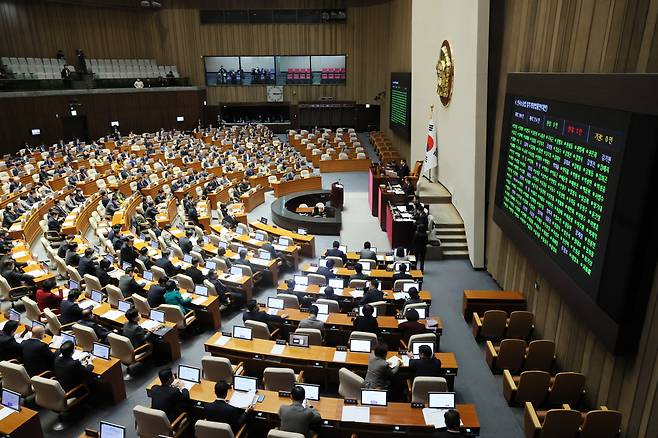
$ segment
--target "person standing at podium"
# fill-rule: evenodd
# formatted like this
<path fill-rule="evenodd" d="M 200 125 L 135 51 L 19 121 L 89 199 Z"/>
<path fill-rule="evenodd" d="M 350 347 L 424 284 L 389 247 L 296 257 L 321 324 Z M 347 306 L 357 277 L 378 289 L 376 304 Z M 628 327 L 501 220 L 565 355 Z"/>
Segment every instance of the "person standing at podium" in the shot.
<path fill-rule="evenodd" d="M 424 265 L 429 239 L 426 227 L 422 224 L 418 224 L 415 229 L 414 235 L 412 239 L 411 250 L 414 255 L 415 255 L 418 267 L 422 271 L 424 271 Z"/>
<path fill-rule="evenodd" d="M 410 169 L 408 165 L 406 159 L 402 158 L 399 163 L 396 167 L 396 172 L 398 176 L 398 178 L 402 179 L 410 175 Z"/>

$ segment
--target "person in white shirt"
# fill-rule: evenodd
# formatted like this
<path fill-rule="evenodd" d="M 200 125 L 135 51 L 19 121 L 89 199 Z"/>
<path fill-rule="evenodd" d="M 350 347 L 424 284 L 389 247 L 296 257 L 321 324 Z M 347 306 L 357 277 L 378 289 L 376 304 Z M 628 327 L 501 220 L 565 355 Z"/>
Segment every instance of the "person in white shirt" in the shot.
<path fill-rule="evenodd" d="M 137 78 L 135 82 L 134 83 L 134 87 L 138 89 L 140 89 L 144 87 L 144 85 L 140 78 Z"/>

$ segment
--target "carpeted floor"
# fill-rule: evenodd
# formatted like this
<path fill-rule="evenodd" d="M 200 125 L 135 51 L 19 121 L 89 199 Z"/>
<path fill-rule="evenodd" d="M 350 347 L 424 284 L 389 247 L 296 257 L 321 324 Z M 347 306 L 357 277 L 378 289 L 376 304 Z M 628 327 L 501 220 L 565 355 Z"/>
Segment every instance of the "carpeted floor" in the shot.
<path fill-rule="evenodd" d="M 520 408 L 509 408 L 503 398 L 500 377 L 492 375 L 485 362 L 482 347 L 475 342 L 461 314 L 462 294 L 463 289 L 490 289 L 498 287 L 486 272 L 474 270 L 467 260 L 427 261 L 424 286 L 431 291 L 433 300 L 430 314 L 439 316 L 443 319 L 444 333 L 441 340 L 441 350 L 455 352 L 459 366 L 455 387 L 458 403 L 476 403 L 481 426 L 481 436 L 485 438 L 511 438 L 522 437 L 522 418 Z M 323 174 L 323 186 L 329 189 L 331 182 L 340 180 L 345 186 L 345 209 L 343 213 L 343 227 L 340 238 L 341 242 L 351 248 L 361 248 L 363 241 L 368 240 L 379 249 L 390 249 L 386 234 L 380 230 L 377 220 L 371 216 L 368 207 L 367 176 L 365 172 Z M 150 405 L 144 387 L 156 376 L 157 368 L 151 366 L 138 379 L 126 383 L 128 399 L 116 406 L 96 406 L 75 417 L 66 431 L 54 432 L 50 429 L 56 420 L 55 414 L 42 409 L 40 415 L 45 437 L 75 437 L 82 433 L 85 427 L 97 429 L 100 419 L 127 426 L 127 437 L 135 437 L 132 409 L 137 404 Z M 212 333 L 206 332 L 182 343 L 182 363 L 198 366 L 204 353 L 203 343 Z M 256 219 L 262 216 L 271 218 L 270 205 L 274 197 L 267 193 L 265 203 L 254 210 L 249 217 Z M 236 312 L 222 317 L 222 330 L 230 330 L 233 325 L 241 322 L 241 314 Z M 338 236 L 316 236 L 316 253 L 322 253 Z M 256 294 L 260 302 L 276 293 L 275 288 L 269 285 L 259 289 Z M 363 145 L 368 145 L 367 135 L 361 135 Z M 282 277 L 287 279 L 293 273 L 289 272 Z M 174 369 L 178 362 L 170 365 Z"/>

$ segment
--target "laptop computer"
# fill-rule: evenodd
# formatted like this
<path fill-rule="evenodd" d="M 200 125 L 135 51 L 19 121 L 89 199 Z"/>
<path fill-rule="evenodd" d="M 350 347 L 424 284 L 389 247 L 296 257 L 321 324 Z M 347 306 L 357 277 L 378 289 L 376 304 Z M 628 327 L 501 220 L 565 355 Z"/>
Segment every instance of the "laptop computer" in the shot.
<path fill-rule="evenodd" d="M 151 271 L 144 271 L 143 274 L 143 278 L 148 281 L 151 282 L 153 281 L 153 272 Z"/>
<path fill-rule="evenodd" d="M 205 264 L 206 269 L 211 270 L 215 270 L 216 268 L 216 262 L 208 260 Z"/>
<path fill-rule="evenodd" d="M 205 286 L 200 285 L 196 285 L 195 288 L 194 293 L 201 296 L 206 297 L 208 296 L 208 288 Z"/>
<path fill-rule="evenodd" d="M 323 267 L 327 267 L 327 260 L 325 259 L 319 259 L 318 264 L 318 266 Z"/>
<path fill-rule="evenodd" d="M 259 258 L 260 258 L 267 261 L 271 260 L 271 253 L 267 251 L 263 250 L 260 250 L 258 254 L 259 254 Z"/>
<path fill-rule="evenodd" d="M 31 320 L 31 328 L 33 328 L 37 326 L 40 326 L 44 328 L 44 329 L 46 328 L 46 324 L 42 323 L 38 321 L 33 320 L 32 322 Z"/>
<path fill-rule="evenodd" d="M 119 300 L 118 303 L 118 310 L 125 313 L 126 312 L 132 307 L 132 303 L 128 301 L 123 300 Z"/>
<path fill-rule="evenodd" d="M 289 335 L 289 346 L 309 347 L 309 335 L 291 333 Z"/>
<path fill-rule="evenodd" d="M 328 286 L 330 286 L 335 289 L 343 289 L 344 285 L 343 279 L 339 278 L 333 278 L 328 280 Z"/>
<path fill-rule="evenodd" d="M 280 309 L 278 310 L 284 309 L 284 300 L 280 298 L 272 297 L 268 297 L 267 306 L 268 308 L 273 309 Z"/>
<path fill-rule="evenodd" d="M 79 289 L 79 283 L 73 280 L 69 280 L 68 284 L 68 288 L 71 289 Z"/>
<path fill-rule="evenodd" d="M 125 427 L 107 422 L 101 421 L 99 429 L 99 438 L 125 438 L 125 431 L 126 431 Z"/>
<path fill-rule="evenodd" d="M 371 349 L 371 341 L 369 340 L 353 339 L 349 341 L 349 350 L 352 352 L 370 353 Z"/>
<path fill-rule="evenodd" d="M 306 383 L 302 384 L 301 383 L 295 385 L 303 388 L 305 392 L 305 399 L 313 401 L 319 401 L 320 397 L 320 384 L 310 384 Z"/>
<path fill-rule="evenodd" d="M 257 391 L 257 378 L 253 377 L 239 376 L 234 376 L 233 381 L 233 389 L 236 391 L 246 392 L 253 391 Z"/>
<path fill-rule="evenodd" d="M 91 300 L 97 303 L 102 303 L 103 297 L 103 295 L 101 291 L 96 290 L 92 290 L 91 293 Z"/>
<path fill-rule="evenodd" d="M 66 343 L 64 342 L 71 341 L 75 347 L 76 344 L 76 340 L 75 335 L 68 334 L 64 332 L 61 332 L 61 344 Z"/>
<path fill-rule="evenodd" d="M 293 242 L 290 238 L 284 237 L 279 237 L 278 242 L 279 245 L 284 246 L 290 246 L 294 243 Z"/>
<path fill-rule="evenodd" d="M 251 340 L 252 338 L 252 329 L 247 327 L 241 326 L 234 326 L 233 329 L 233 337 L 238 339 Z"/>
<path fill-rule="evenodd" d="M 455 409 L 455 392 L 428 392 L 428 408 L 447 409 Z"/>
<path fill-rule="evenodd" d="M 308 233 L 306 229 L 304 228 L 298 228 L 298 229 L 297 233 L 301 235 L 307 235 Z"/>
<path fill-rule="evenodd" d="M 361 389 L 361 404 L 365 406 L 387 406 L 387 391 L 385 390 Z"/>
<path fill-rule="evenodd" d="M 301 275 L 295 275 L 294 277 L 294 281 L 296 285 L 307 286 L 308 284 L 308 277 Z"/>
<path fill-rule="evenodd" d="M 185 254 L 183 258 L 183 261 L 186 263 L 191 264 L 193 259 L 192 260 L 192 256 L 189 254 Z"/>
<path fill-rule="evenodd" d="M 402 286 L 402 291 L 404 292 L 408 292 L 410 288 L 417 288 L 415 289 L 419 290 L 419 283 L 415 282 L 412 282 L 408 283 L 403 283 Z"/>
<path fill-rule="evenodd" d="M 419 358 L 419 349 L 422 345 L 426 345 L 430 347 L 432 351 L 432 355 L 434 352 L 434 344 L 431 342 L 413 342 L 411 346 L 412 348 L 412 353 L 415 359 Z"/>
<path fill-rule="evenodd" d="M 347 246 L 345 245 L 340 245 L 338 249 L 344 253 L 347 254 L 348 250 L 347 252 Z"/>
<path fill-rule="evenodd" d="M 15 411 L 20 411 L 20 402 L 21 398 L 20 394 L 10 390 L 6 389 L 2 389 L 1 402 L 2 406 L 9 408 Z"/>
<path fill-rule="evenodd" d="M 240 276 L 240 278 L 243 274 L 242 268 L 237 266 L 233 266 L 230 270 L 230 274 L 236 276 Z"/>
<path fill-rule="evenodd" d="M 21 313 L 13 309 L 10 309 L 9 314 L 9 320 L 20 322 L 21 317 Z"/>
<path fill-rule="evenodd" d="M 96 342 L 94 342 L 93 345 L 92 351 L 92 355 L 99 358 L 107 360 L 110 358 L 110 347 L 106 345 Z"/>
<path fill-rule="evenodd" d="M 329 312 L 329 308 L 328 304 L 318 304 L 317 302 L 313 304 L 313 305 L 317 307 L 318 311 L 318 314 L 328 314 Z"/>
<path fill-rule="evenodd" d="M 151 310 L 149 315 L 149 319 L 153 320 L 159 323 L 164 323 L 165 321 L 165 312 L 152 309 Z"/>
<path fill-rule="evenodd" d="M 182 382 L 186 389 L 190 390 L 189 389 L 196 384 L 200 382 L 201 373 L 201 369 L 199 368 L 183 365 L 178 365 L 178 377 Z"/>
<path fill-rule="evenodd" d="M 363 307 L 365 306 L 360 306 L 359 309 L 359 316 L 363 316 Z M 377 308 L 373 307 L 373 317 L 377 317 Z"/>

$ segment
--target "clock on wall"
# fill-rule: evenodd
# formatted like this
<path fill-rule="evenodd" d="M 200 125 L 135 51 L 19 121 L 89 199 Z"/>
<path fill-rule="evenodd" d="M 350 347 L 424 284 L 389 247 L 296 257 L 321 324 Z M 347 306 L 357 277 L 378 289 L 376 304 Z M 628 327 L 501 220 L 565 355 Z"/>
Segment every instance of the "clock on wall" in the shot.
<path fill-rule="evenodd" d="M 450 46 L 447 40 L 444 40 L 441 47 L 439 59 L 436 66 L 437 80 L 437 92 L 443 105 L 447 106 L 450 102 L 453 90 L 454 74 L 454 68 L 453 59 Z"/>
<path fill-rule="evenodd" d="M 283 102 L 283 86 L 267 86 L 267 102 Z"/>

